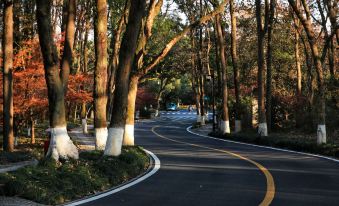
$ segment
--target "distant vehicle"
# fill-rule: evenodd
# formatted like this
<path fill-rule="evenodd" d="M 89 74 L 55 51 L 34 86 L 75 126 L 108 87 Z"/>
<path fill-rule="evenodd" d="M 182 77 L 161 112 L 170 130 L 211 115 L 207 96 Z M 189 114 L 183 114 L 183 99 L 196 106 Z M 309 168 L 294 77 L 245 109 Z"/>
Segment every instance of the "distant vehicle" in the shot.
<path fill-rule="evenodd" d="M 177 111 L 177 109 L 178 109 L 176 104 L 174 103 L 170 103 L 166 106 L 166 110 L 169 111 Z"/>

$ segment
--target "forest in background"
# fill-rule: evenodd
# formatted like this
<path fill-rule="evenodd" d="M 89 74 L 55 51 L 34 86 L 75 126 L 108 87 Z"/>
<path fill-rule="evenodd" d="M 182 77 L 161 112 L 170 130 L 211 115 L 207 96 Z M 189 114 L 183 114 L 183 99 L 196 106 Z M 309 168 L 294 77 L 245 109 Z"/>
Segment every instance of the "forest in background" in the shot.
<path fill-rule="evenodd" d="M 155 109 L 160 110 L 160 102 L 181 100 L 184 104 L 195 104 L 198 109 L 197 121 L 201 124 L 207 108 L 211 106 L 214 93 L 221 133 L 230 133 L 230 128 L 238 132 L 237 121 L 244 128 L 258 127 L 259 133 L 265 135 L 271 131 L 300 131 L 319 136 L 319 125 L 326 125 L 326 132 L 329 142 L 337 141 L 339 120 L 338 103 L 338 76 L 337 69 L 339 64 L 338 49 L 338 4 L 334 1 L 307 0 L 295 1 L 239 1 L 227 3 L 224 12 L 215 13 L 207 20 L 196 25 L 197 20 L 218 8 L 218 1 L 186 1 L 176 0 L 163 3 L 163 1 L 149 1 L 144 6 L 143 21 L 134 52 L 134 62 L 130 62 L 131 74 L 123 84 L 118 84 L 117 71 L 124 69 L 119 62 L 120 49 L 129 24 L 127 18 L 131 9 L 128 1 L 112 1 L 102 2 L 103 8 L 107 8 L 107 29 L 100 38 L 107 38 L 107 55 L 101 55 L 96 43 L 100 37 L 96 30 L 97 14 L 94 9 L 97 5 L 93 2 L 78 0 L 74 9 L 74 38 L 72 44 L 72 57 L 69 80 L 65 97 L 65 117 L 68 122 L 79 122 L 90 117 L 93 109 L 95 128 L 107 127 L 106 121 L 119 116 L 119 125 L 134 124 L 135 101 L 127 99 L 127 92 L 136 91 L 139 83 L 139 94 L 137 99 L 149 99 L 137 107 L 139 109 L 149 105 L 151 100 Z M 35 1 L 29 0 L 13 1 L 14 38 L 13 43 L 13 69 L 14 135 L 24 134 L 26 129 L 49 119 L 48 92 L 45 80 L 43 57 L 40 51 Z M 53 0 L 51 6 L 51 28 L 58 55 L 58 68 L 62 68 L 64 50 L 67 39 L 68 0 Z M 252 125 L 252 114 L 253 99 L 258 99 L 258 115 L 257 124 Z M 107 106 L 100 102 L 97 95 L 104 86 L 107 91 Z M 105 61 L 107 72 L 100 70 L 97 63 L 99 57 L 107 57 Z M 118 108 L 126 107 L 126 113 L 114 117 L 114 106 Z M 116 89 L 123 91 L 122 100 L 118 100 L 113 96 Z M 107 79 L 102 82 L 95 78 L 104 74 Z M 1 4 L 0 15 L 3 19 L 4 4 Z M 108 111 L 99 114 L 95 105 L 101 106 L 100 111 Z M 4 24 L 0 24 L 0 32 L 3 33 Z M 3 88 L 1 83 L 1 96 L 3 96 Z M 169 44 L 171 50 L 165 51 Z M 2 35 L 0 41 L 5 42 Z"/>

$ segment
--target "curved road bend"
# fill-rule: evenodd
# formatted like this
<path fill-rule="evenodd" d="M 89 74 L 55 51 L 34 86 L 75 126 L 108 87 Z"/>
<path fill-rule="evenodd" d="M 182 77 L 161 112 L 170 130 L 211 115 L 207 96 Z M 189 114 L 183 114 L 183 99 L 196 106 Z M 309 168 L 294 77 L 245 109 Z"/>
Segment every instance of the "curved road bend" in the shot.
<path fill-rule="evenodd" d="M 161 162 L 161 168 L 155 175 L 132 187 L 112 195 L 83 205 L 94 205 L 135 206 L 142 205 L 157 206 L 166 205 L 171 206 L 192 205 L 196 206 L 225 205 L 281 205 L 285 206 L 300 205 L 310 206 L 339 205 L 339 164 L 328 160 L 302 155 L 231 143 L 200 137 L 189 133 L 185 130 L 194 120 L 194 115 L 178 113 L 163 114 L 157 121 L 149 121 L 137 123 L 136 128 L 136 143 L 151 151 L 157 155 Z"/>

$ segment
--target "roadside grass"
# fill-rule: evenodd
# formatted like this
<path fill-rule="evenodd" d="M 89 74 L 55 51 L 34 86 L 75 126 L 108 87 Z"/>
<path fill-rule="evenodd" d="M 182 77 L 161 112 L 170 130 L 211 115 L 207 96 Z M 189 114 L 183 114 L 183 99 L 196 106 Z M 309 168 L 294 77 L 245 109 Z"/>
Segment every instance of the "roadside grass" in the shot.
<path fill-rule="evenodd" d="M 2 165 L 24 161 L 32 160 L 33 158 L 38 159 L 38 160 L 43 158 L 44 156 L 43 143 L 46 138 L 35 138 L 36 142 L 35 144 L 31 144 L 31 139 L 27 137 L 23 136 L 19 138 L 18 139 L 18 144 L 15 148 L 14 152 L 9 152 L 3 151 L 2 145 L 1 144 L 0 153 L 0 165 Z"/>
<path fill-rule="evenodd" d="M 281 133 L 272 133 L 267 137 L 261 137 L 253 131 L 244 131 L 237 133 L 227 134 L 223 135 L 217 132 L 214 133 L 212 132 L 208 135 L 219 138 L 224 139 L 249 143 L 260 145 L 280 148 L 309 153 L 317 154 L 339 158 L 339 144 L 335 141 L 329 141 L 329 143 L 325 144 L 318 145 L 316 142 L 316 137 L 311 137 L 305 134 Z"/>
<path fill-rule="evenodd" d="M 0 195 L 17 196 L 31 200 L 43 204 L 60 204 L 99 192 L 118 185 L 137 176 L 146 170 L 149 165 L 149 159 L 143 150 L 138 147 L 124 147 L 122 153 L 119 157 L 111 157 L 103 156 L 102 152 L 98 151 L 82 152 L 78 160 L 67 160 L 63 162 L 56 162 L 50 159 L 44 159 L 36 166 L 29 166 L 13 172 L 0 174 L 0 185 L 4 185 L 0 190 Z"/>
<path fill-rule="evenodd" d="M 19 162 L 24 161 L 31 160 L 34 158 L 38 160 L 44 158 L 44 148 L 43 150 L 44 141 L 48 139 L 48 134 L 46 130 L 49 126 L 48 120 L 35 125 L 35 144 L 31 144 L 31 137 L 27 136 L 26 130 L 20 131 L 17 137 L 18 144 L 15 148 L 14 152 L 7 152 L 3 151 L 3 138 L 0 134 L 0 165 Z M 74 128 L 79 127 L 79 123 L 68 122 L 67 128 L 70 130 Z"/>

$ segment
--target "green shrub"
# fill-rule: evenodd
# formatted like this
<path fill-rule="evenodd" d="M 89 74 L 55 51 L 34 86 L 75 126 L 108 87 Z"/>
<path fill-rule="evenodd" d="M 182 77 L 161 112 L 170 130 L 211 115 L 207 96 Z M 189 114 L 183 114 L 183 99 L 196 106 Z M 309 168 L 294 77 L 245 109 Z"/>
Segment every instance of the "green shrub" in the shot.
<path fill-rule="evenodd" d="M 268 137 L 261 137 L 257 134 L 253 132 L 245 132 L 247 131 L 235 134 L 228 134 L 222 135 L 216 132 L 214 134 L 213 132 L 208 135 L 220 138 L 232 140 L 255 144 L 260 145 L 275 147 L 303 152 L 313 153 L 318 154 L 336 157 L 339 158 L 339 145 L 331 143 L 332 144 L 326 144 L 318 145 L 314 139 L 314 141 L 304 138 L 292 138 L 284 136 L 271 135 Z"/>
<path fill-rule="evenodd" d="M 80 154 L 79 160 L 68 160 L 64 162 L 56 162 L 50 159 L 45 159 L 39 162 L 38 166 L 32 166 L 23 168 L 14 172 L 8 173 L 0 174 L 0 184 L 4 184 L 4 189 L 5 195 L 11 196 L 15 195 L 41 203 L 46 204 L 59 204 L 101 191 L 117 185 L 139 175 L 139 174 L 147 169 L 149 160 L 147 156 L 139 147 L 124 147 L 122 154 L 118 157 L 111 157 L 103 156 L 103 153 L 99 151 L 84 152 Z"/>

